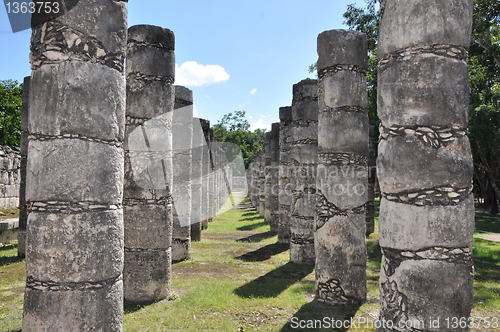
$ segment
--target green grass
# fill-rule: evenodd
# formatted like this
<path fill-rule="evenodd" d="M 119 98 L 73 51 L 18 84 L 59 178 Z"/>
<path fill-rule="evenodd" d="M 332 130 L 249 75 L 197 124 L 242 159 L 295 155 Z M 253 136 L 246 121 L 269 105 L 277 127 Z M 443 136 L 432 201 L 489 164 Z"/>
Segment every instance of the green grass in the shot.
<path fill-rule="evenodd" d="M 10 219 L 11 218 L 15 218 L 19 217 L 19 211 L 18 207 L 1 207 L 0 210 L 0 220 Z"/>
<path fill-rule="evenodd" d="M 202 241 L 192 243 L 192 259 L 172 265 L 171 299 L 146 306 L 125 306 L 124 332 L 161 331 L 308 331 L 312 329 L 292 329 L 290 321 L 292 317 L 309 320 L 330 317 L 342 319 L 350 316 L 372 318 L 377 316 L 379 309 L 379 287 L 378 283 L 381 256 L 377 232 L 367 239 L 368 251 L 367 279 L 368 301 L 360 307 L 336 308 L 312 301 L 316 284 L 313 267 L 290 263 L 288 246 L 277 244 L 277 238 L 254 210 L 229 210 L 217 216 L 202 235 Z M 496 267 L 500 261 L 500 243 L 475 238 L 474 251 L 476 268 L 475 295 L 473 316 L 500 317 L 500 269 Z M 21 326 L 24 274 L 24 260 L 17 259 L 16 245 L 0 248 L 0 332 L 17 331 Z M 478 231 L 494 230 L 497 224 L 479 215 Z M 366 328 L 354 331 L 374 331 Z"/>
<path fill-rule="evenodd" d="M 21 322 L 23 307 L 23 301 L 25 281 L 25 268 L 24 259 L 17 258 L 17 242 L 11 245 L 0 247 L 0 332 L 15 331 L 21 328 Z"/>
<path fill-rule="evenodd" d="M 480 211 L 482 212 L 476 212 L 475 221 L 475 228 L 477 233 L 500 233 L 500 216 L 492 216 L 491 214 L 487 213 Z"/>

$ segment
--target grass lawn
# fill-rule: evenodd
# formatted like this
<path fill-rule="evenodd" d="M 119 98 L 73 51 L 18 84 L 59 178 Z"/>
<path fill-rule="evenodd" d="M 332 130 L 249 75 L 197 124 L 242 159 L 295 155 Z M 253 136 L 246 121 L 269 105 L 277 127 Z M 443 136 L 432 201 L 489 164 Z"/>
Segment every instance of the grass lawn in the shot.
<path fill-rule="evenodd" d="M 244 209 L 244 203 L 239 210 L 230 210 L 216 217 L 207 230 L 202 233 L 202 241 L 192 243 L 192 258 L 173 265 L 170 299 L 146 306 L 129 306 L 125 307 L 124 332 L 150 331 L 311 331 L 311 329 L 293 329 L 291 321 L 293 317 L 307 320 L 328 318 L 343 319 L 352 316 L 374 320 L 378 316 L 378 280 L 381 254 L 378 244 L 378 234 L 373 234 L 367 239 L 369 260 L 367 269 L 368 301 L 360 307 L 344 308 L 340 309 L 316 303 L 313 299 L 315 285 L 313 267 L 289 263 L 289 251 L 286 245 L 277 244 L 277 236 L 269 231 L 269 227 L 253 209 Z M 500 268 L 494 264 L 500 264 L 500 243 L 475 238 L 474 247 L 476 266 L 475 298 L 472 316 L 500 318 Z M 17 331 L 21 326 L 24 274 L 24 261 L 16 258 L 16 245 L 0 248 L 0 332 Z M 479 216 L 480 220 L 476 224 L 477 232 L 500 233 L 500 222 Z M 349 331 L 375 331 L 368 328 L 356 328 Z M 495 331 L 494 329 L 473 331 Z M 344 331 L 339 329 L 330 331 Z"/>

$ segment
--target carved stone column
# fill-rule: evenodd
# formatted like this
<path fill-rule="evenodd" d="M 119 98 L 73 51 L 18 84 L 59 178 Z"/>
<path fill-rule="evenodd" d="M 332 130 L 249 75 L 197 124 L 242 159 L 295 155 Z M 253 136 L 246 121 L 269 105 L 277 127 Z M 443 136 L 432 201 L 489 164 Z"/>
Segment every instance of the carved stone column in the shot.
<path fill-rule="evenodd" d="M 29 113 L 28 124 L 29 138 L 26 171 L 26 202 L 28 209 L 26 248 L 26 270 L 27 278 L 24 302 L 23 331 L 122 331 L 123 305 L 123 214 L 122 210 L 124 153 L 123 149 L 125 114 L 124 56 L 126 49 L 127 23 L 127 2 L 106 0 L 80 0 L 65 15 L 53 17 L 43 14 L 32 14 L 33 22 L 46 22 L 32 27 L 31 50 L 32 71 L 29 96 Z"/>
<path fill-rule="evenodd" d="M 365 211 L 367 199 L 368 172 L 367 167 L 368 145 L 368 128 L 366 79 L 367 61 L 367 37 L 362 33 L 346 30 L 332 30 L 321 33 L 318 37 L 318 95 L 319 105 L 318 128 L 318 162 L 316 188 L 317 207 L 315 240 L 316 262 L 317 299 L 335 305 L 361 304 L 366 299 L 366 222 Z"/>
<path fill-rule="evenodd" d="M 173 86 L 175 65 L 174 52 L 174 35 L 172 31 L 155 26 L 145 25 L 129 27 L 127 62 L 127 105 L 125 177 L 124 198 L 125 246 L 124 288 L 126 301 L 133 303 L 146 303 L 161 300 L 168 296 L 170 282 L 172 225 L 172 179 L 173 175 L 172 154 L 172 117 L 174 105 L 175 91 Z"/>
<path fill-rule="evenodd" d="M 445 324 L 455 318 L 468 320 L 473 302 L 473 265 L 471 253 L 474 227 L 474 208 L 472 190 L 473 163 L 467 134 L 469 93 L 467 59 L 471 32 L 473 4 L 471 0 L 441 1 L 432 2 L 420 0 L 411 1 L 387 0 L 382 2 L 379 45 L 378 104 L 381 137 L 378 150 L 377 169 L 382 197 L 380 211 L 380 243 L 383 255 L 380 281 L 381 297 L 380 319 L 390 321 L 397 326 L 400 322 L 413 321 L 423 322 L 414 331 L 465 331 L 469 329 Z M 439 326 L 429 326 L 430 319 L 440 321 Z M 411 331 L 406 328 L 394 328 L 390 331 Z"/>
<path fill-rule="evenodd" d="M 291 220 L 290 259 L 293 263 L 315 265 L 314 235 L 315 225 L 314 219 L 316 211 L 316 171 L 318 144 L 318 93 L 317 80 L 307 79 L 293 85 L 292 122 L 292 136 L 290 140 L 290 165 L 294 170 L 295 185 L 292 189 L 293 195 L 291 210 Z"/>

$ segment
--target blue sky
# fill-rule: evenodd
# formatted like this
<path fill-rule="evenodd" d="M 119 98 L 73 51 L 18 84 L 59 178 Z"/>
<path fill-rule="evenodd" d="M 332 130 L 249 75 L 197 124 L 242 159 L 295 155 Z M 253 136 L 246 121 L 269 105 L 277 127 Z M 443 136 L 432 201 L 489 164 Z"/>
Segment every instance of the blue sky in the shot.
<path fill-rule="evenodd" d="M 238 110 L 245 110 L 252 128 L 270 128 L 271 123 L 279 121 L 279 107 L 291 105 L 292 85 L 306 78 L 316 76 L 308 73 L 308 66 L 317 60 L 316 45 L 317 35 L 325 30 L 345 28 L 342 16 L 348 5 L 353 3 L 360 7 L 365 7 L 365 0 L 185 0 L 181 1 L 139 0 L 129 0 L 129 26 L 140 24 L 158 25 L 172 30 L 176 37 L 176 61 L 177 67 L 176 84 L 186 85 L 193 90 L 195 107 L 198 116 L 210 120 L 213 125 L 225 114 Z M 30 29 L 12 34 L 4 6 L 0 6 L 0 79 L 14 79 L 21 82 L 24 77 L 30 75 L 29 54 Z"/>

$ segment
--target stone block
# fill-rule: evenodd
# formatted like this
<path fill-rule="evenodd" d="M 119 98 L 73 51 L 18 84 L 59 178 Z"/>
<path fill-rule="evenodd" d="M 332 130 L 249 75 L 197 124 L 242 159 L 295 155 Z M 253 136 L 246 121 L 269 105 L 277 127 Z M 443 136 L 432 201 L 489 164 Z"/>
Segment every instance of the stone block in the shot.
<path fill-rule="evenodd" d="M 175 55 L 174 51 L 163 48 L 152 47 L 152 46 L 141 44 L 139 45 L 133 45 L 128 48 L 127 59 L 127 65 L 126 70 L 127 76 L 131 74 L 140 73 L 141 76 L 160 77 L 167 78 L 172 84 L 175 77 Z M 158 62 L 162 64 L 162 66 L 158 66 Z"/>
<path fill-rule="evenodd" d="M 453 247 L 463 247 L 471 245 L 474 229 L 474 211 L 473 198 L 472 193 L 466 200 L 455 206 L 418 206 L 389 201 L 384 198 L 381 201 L 379 221 L 380 243 L 381 247 L 384 247 L 403 250 L 416 250 L 434 246 Z"/>
<path fill-rule="evenodd" d="M 171 30 L 163 28 L 158 26 L 148 25 L 134 25 L 129 28 L 127 37 L 128 43 L 148 44 L 157 45 L 163 47 L 167 49 L 174 50 L 175 44 L 175 35 Z"/>
<path fill-rule="evenodd" d="M 173 86 L 161 81 L 152 81 L 137 86 L 133 85 L 127 85 L 127 116 L 135 118 L 148 119 L 152 119 L 160 116 L 169 118 L 171 119 L 172 115 L 165 115 L 166 110 L 173 109 L 175 95 Z"/>
<path fill-rule="evenodd" d="M 302 194 L 298 197 L 295 196 L 293 200 L 293 204 L 291 207 L 291 213 L 292 217 L 295 216 L 299 216 L 307 218 L 314 218 L 316 211 L 316 207 L 315 205 L 316 201 L 316 197 L 315 193 L 310 193 L 309 191 L 305 191 L 303 186 L 297 186 L 297 193 Z"/>
<path fill-rule="evenodd" d="M 109 211 L 81 212 L 72 214 L 41 212 L 31 212 L 28 217 L 27 232 L 28 241 L 26 245 L 26 263 L 28 276 L 40 281 L 47 281 L 62 283 L 98 282 L 120 276 L 123 268 L 123 214 L 121 210 L 107 210 Z"/>
<path fill-rule="evenodd" d="M 405 327 L 407 322 L 423 322 L 418 330 L 433 331 L 465 331 L 469 329 L 452 328 L 453 318 L 467 318 L 471 311 L 473 300 L 473 269 L 472 264 L 458 264 L 436 260 L 408 260 L 402 262 L 391 277 L 387 277 L 382 270 L 380 280 L 383 292 L 381 305 L 385 308 L 382 318 L 392 321 L 396 326 L 401 323 Z M 439 319 L 439 324 L 430 325 L 430 320 L 435 321 Z"/>
<path fill-rule="evenodd" d="M 26 198 L 27 202 L 40 201 L 70 201 L 74 203 L 85 202 L 97 202 L 101 204 L 121 204 L 123 188 L 123 150 L 111 145 L 75 139 L 60 139 L 62 140 L 44 141 L 30 140 L 29 145 L 29 151 L 27 165 L 27 183 L 31 183 L 26 190 Z"/>
<path fill-rule="evenodd" d="M 147 204 L 149 205 L 123 205 L 124 213 L 125 235 L 124 242 L 126 248 L 141 249 L 164 249 L 170 247 L 171 243 L 172 225 L 172 218 L 169 214 L 168 210 L 166 206 Z"/>
<path fill-rule="evenodd" d="M 123 282 L 120 280 L 115 283 L 107 285 L 102 288 L 89 288 L 81 290 L 77 289 L 62 291 L 50 291 L 27 288 L 25 292 L 23 323 L 23 331 L 49 332 L 52 331 L 92 331 L 99 332 L 122 331 L 123 309 Z"/>
<path fill-rule="evenodd" d="M 349 30 L 339 30 L 324 31 L 318 35 L 317 44 L 318 45 L 317 50 L 319 57 L 317 64 L 318 71 L 333 66 L 341 64 L 351 64 L 363 69 L 367 69 L 367 42 L 366 35 L 360 32 Z"/>
<path fill-rule="evenodd" d="M 437 149 L 425 144 L 414 135 L 391 137 L 386 140 L 381 140 L 379 144 L 377 163 L 377 172 L 381 192 L 386 193 L 418 192 L 437 187 L 445 187 L 466 188 L 470 187 L 473 173 L 473 165 L 470 150 L 469 140 L 466 136 L 456 139 L 446 146 Z"/>
<path fill-rule="evenodd" d="M 380 33 L 378 51 L 380 60 L 388 54 L 398 50 L 413 46 L 436 45 L 442 44 L 451 45 L 460 45 L 468 48 L 471 31 L 472 21 L 472 2 L 468 0 L 457 0 L 437 1 L 431 2 L 423 0 L 409 1 L 385 0 L 383 7 L 383 15 L 380 21 Z"/>
<path fill-rule="evenodd" d="M 298 103 L 302 101 L 306 101 L 317 100 L 318 93 L 317 80 L 313 79 L 307 78 L 293 85 L 292 89 L 293 93 L 293 99 L 292 104 L 294 107 Z"/>
<path fill-rule="evenodd" d="M 367 201 L 367 187 L 368 175 L 365 167 L 355 166 L 318 165 L 316 188 L 321 191 L 328 201 L 333 204 L 336 208 L 343 210 L 356 208 L 364 205 Z"/>
<path fill-rule="evenodd" d="M 294 144 L 290 146 L 289 155 L 289 162 L 296 166 L 288 166 L 297 169 L 301 169 L 300 165 L 305 165 L 303 166 L 312 165 L 316 164 L 317 152 L 317 145 L 313 144 Z M 306 171 L 306 174 L 310 174 L 313 170 L 308 167 L 301 168 Z"/>
<path fill-rule="evenodd" d="M 355 71 L 345 70 L 330 74 L 319 80 L 319 109 L 321 111 L 327 108 L 335 108 L 348 106 L 365 109 L 367 105 L 366 75 Z"/>
<path fill-rule="evenodd" d="M 124 284 L 124 296 L 125 302 L 138 303 L 150 303 L 154 301 L 158 301 L 164 299 L 168 296 L 168 292 L 170 285 L 171 248 L 164 250 L 152 250 L 130 251 L 125 251 L 125 267 L 123 272 Z"/>
<path fill-rule="evenodd" d="M 378 79 L 378 86 L 382 88 L 378 93 L 379 117 L 383 125 L 387 128 L 395 126 L 440 126 L 447 127 L 458 126 L 465 129 L 468 122 L 469 89 L 467 64 L 463 61 L 445 58 L 434 54 L 417 54 L 406 59 L 394 61 L 380 68 Z"/>
<path fill-rule="evenodd" d="M 108 67 L 84 61 L 76 61 L 74 62 L 66 62 L 54 65 L 46 65 L 37 70 L 33 71 L 30 93 L 30 109 L 37 110 L 36 112 L 29 112 L 29 128 L 30 134 L 37 134 L 53 136 L 64 135 L 77 135 L 106 140 L 123 141 L 124 135 L 124 115 L 121 111 L 125 108 L 125 83 L 121 73 Z"/>
<path fill-rule="evenodd" d="M 345 112 L 344 111 L 328 113 L 321 111 L 319 115 L 318 132 L 318 152 L 326 151 L 332 153 L 352 153 L 364 156 L 368 154 L 368 145 L 369 141 L 368 132 L 368 115 L 364 112 Z M 331 130 L 331 128 L 343 128 L 346 130 Z"/>
<path fill-rule="evenodd" d="M 299 245 L 293 243 L 294 239 L 293 228 L 292 231 L 291 237 L 290 252 L 290 261 L 296 264 L 309 265 L 315 265 L 315 252 L 314 243 L 301 244 Z"/>
<path fill-rule="evenodd" d="M 365 218 L 364 214 L 350 214 L 346 216 L 333 216 L 321 227 L 316 230 L 315 235 L 316 279 L 318 284 L 327 284 L 333 279 L 338 280 L 344 297 L 357 300 L 354 302 L 362 302 L 366 297 L 366 262 L 367 258 L 365 232 Z M 335 300 L 341 303 L 344 302 L 338 298 Z"/>

